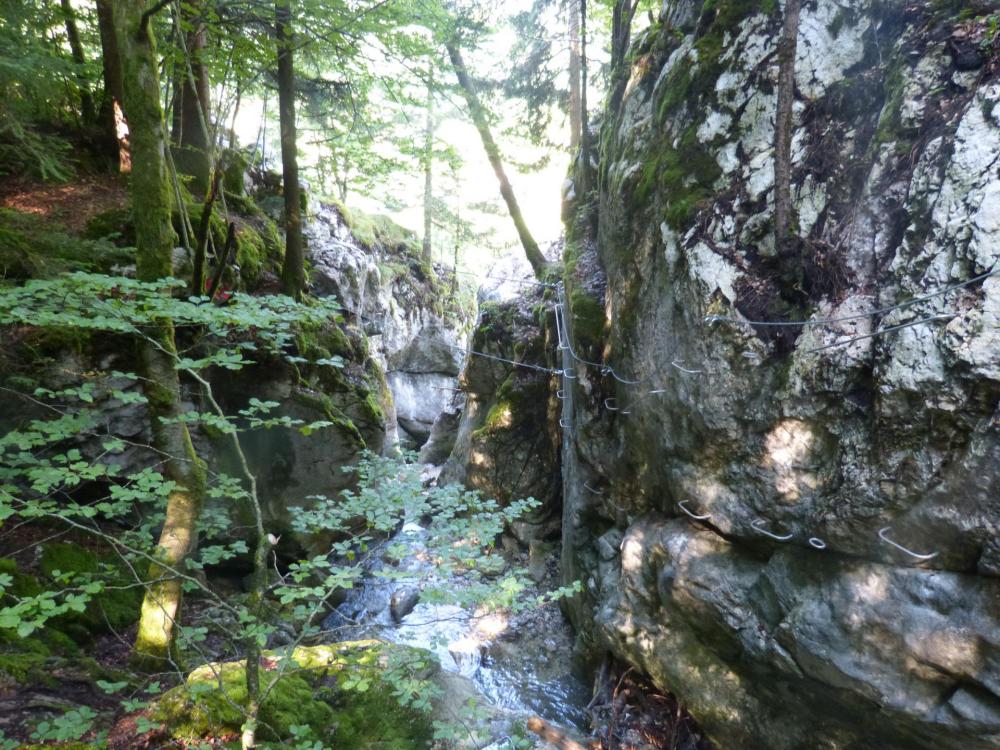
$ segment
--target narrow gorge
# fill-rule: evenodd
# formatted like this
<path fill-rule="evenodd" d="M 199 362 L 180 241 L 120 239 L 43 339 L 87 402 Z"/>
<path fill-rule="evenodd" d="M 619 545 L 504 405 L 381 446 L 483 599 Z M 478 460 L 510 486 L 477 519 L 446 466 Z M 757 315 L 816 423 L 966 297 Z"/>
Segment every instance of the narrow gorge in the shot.
<path fill-rule="evenodd" d="M 1000 732 L 1000 4 L 984 0 L 664 0 L 658 2 L 536 3 L 506 30 L 526 45 L 547 11 L 570 14 L 570 25 L 545 50 L 569 46 L 577 90 L 537 78 L 520 88 L 470 76 L 457 49 L 497 19 L 451 3 L 386 18 L 378 2 L 330 29 L 320 22 L 332 7 L 288 9 L 290 20 L 315 22 L 319 38 L 372 75 L 356 88 L 310 67 L 293 94 L 332 150 L 351 136 L 383 70 L 355 50 L 345 29 L 370 14 L 381 54 L 416 25 L 431 24 L 392 53 L 424 63 L 448 49 L 457 88 L 428 73 L 383 96 L 411 105 L 426 93 L 426 130 L 390 158 L 371 144 L 414 113 L 369 122 L 364 149 L 318 157 L 295 200 L 265 158 L 268 92 L 264 86 L 259 153 L 239 151 L 235 113 L 213 188 L 164 181 L 176 243 L 166 265 L 178 283 L 142 277 L 144 209 L 124 192 L 137 176 L 72 183 L 88 206 L 33 184 L 0 190 L 0 389 L 11 397 L 0 416 L 0 747 L 19 747 L 346 747 L 613 750 L 998 750 Z M 484 113 L 483 99 L 543 92 L 578 109 L 561 200 L 561 236 L 537 250 L 489 129 L 512 139 L 522 111 Z M 464 217 L 481 185 L 459 179 L 457 148 L 434 130 L 436 105 L 469 110 L 528 260 L 488 250 L 488 233 Z M 394 159 L 425 181 L 423 236 L 329 196 L 330 174 L 344 196 Z M 157 698 L 123 642 L 140 639 L 153 583 L 183 580 L 185 600 Z M 189 488 L 167 472 L 157 437 L 178 424 L 202 489 L 188 557 L 172 567 L 163 551 L 177 518 L 161 507 Z M 170 329 L 154 348 L 177 361 L 172 393 L 150 388 L 148 332 Z M 201 270 L 186 235 L 198 224 L 224 296 L 200 295 Z M 302 288 L 287 287 L 295 211 L 302 212 Z M 251 681 L 283 667 L 291 660 L 294 691 L 259 694 Z M 449 164 L 453 204 L 432 193 L 435 159 Z M 527 147 L 507 156 L 521 176 L 546 168 Z M 82 710 L 91 723 L 73 737 L 52 727 Z M 391 214 L 410 185 L 401 180 L 379 196 Z M 350 101 L 349 129 L 318 106 Z M 588 61 L 602 71 L 588 79 L 586 45 L 596 38 L 607 46 Z M 52 202 L 78 227 L 47 226 Z M 211 215 L 219 180 L 226 215 Z M 67 578 L 67 559 L 91 577 Z M 588 83 L 603 95 L 587 112 Z"/>

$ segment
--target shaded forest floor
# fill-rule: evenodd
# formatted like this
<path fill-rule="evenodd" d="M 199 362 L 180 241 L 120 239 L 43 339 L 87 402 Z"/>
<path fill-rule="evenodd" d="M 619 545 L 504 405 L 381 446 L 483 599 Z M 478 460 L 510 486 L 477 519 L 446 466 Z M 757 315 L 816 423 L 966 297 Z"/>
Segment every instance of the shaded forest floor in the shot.
<path fill-rule="evenodd" d="M 10 180 L 0 185 L 0 207 L 35 215 L 60 224 L 73 233 L 81 233 L 92 218 L 113 209 L 124 207 L 128 204 L 126 180 L 120 175 L 108 173 L 90 175 L 65 183 L 49 183 L 26 180 Z"/>

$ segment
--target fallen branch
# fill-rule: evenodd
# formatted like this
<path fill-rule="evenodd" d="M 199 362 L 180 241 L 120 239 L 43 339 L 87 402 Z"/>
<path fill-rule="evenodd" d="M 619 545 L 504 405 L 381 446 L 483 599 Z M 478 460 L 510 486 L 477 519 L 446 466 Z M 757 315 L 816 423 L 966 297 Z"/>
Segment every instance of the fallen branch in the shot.
<path fill-rule="evenodd" d="M 533 716 L 527 720 L 527 728 L 545 741 L 563 750 L 588 750 L 588 748 L 567 736 L 565 732 L 537 716 Z"/>

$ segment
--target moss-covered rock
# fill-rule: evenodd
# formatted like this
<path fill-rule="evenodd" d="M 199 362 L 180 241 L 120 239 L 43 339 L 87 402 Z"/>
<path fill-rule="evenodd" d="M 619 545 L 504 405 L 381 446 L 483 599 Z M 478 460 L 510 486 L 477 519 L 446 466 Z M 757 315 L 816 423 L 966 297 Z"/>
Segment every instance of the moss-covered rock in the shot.
<path fill-rule="evenodd" d="M 0 652 L 0 686 L 4 682 L 4 678 L 16 684 L 32 684 L 47 685 L 52 683 L 53 679 L 45 667 L 47 659 L 45 655 L 34 652 L 19 653 L 5 652 Z M 36 639 L 35 643 L 40 643 Z"/>
<path fill-rule="evenodd" d="M 232 662 L 198 670 L 190 676 L 185 684 L 166 693 L 150 710 L 150 719 L 163 723 L 172 737 L 180 741 L 187 741 L 238 734 L 246 716 L 245 712 L 248 699 L 243 662 Z M 290 674 L 282 677 L 271 687 L 262 703 L 258 720 L 261 739 L 277 741 L 291 738 L 291 726 L 308 726 L 320 736 L 325 736 L 333 721 L 333 711 L 329 705 L 314 696 L 314 687 L 300 674 Z"/>
<path fill-rule="evenodd" d="M 139 587 L 129 587 L 134 581 L 124 563 L 116 559 L 102 558 L 95 552 L 77 544 L 65 543 L 46 543 L 41 549 L 39 568 L 44 575 L 53 578 L 59 572 L 69 572 L 102 581 L 105 585 L 104 590 L 93 596 L 86 610 L 81 613 L 69 613 L 57 619 L 69 633 L 74 626 L 81 626 L 89 633 L 97 633 L 122 630 L 137 620 L 143 594 Z"/>
<path fill-rule="evenodd" d="M 64 272 L 76 271 L 108 272 L 113 266 L 132 262 L 131 252 L 117 247 L 106 239 L 82 239 L 72 235 L 41 217 L 8 209 L 0 209 L 0 276 L 9 280 L 21 280 L 29 278 L 48 278 Z"/>
<path fill-rule="evenodd" d="M 271 685 L 260 708 L 258 736 L 265 741 L 281 743 L 293 738 L 293 727 L 308 727 L 312 738 L 343 748 L 392 748 L 396 750 L 423 750 L 432 736 L 429 716 L 399 704 L 384 673 L 392 661 L 392 647 L 369 641 L 326 646 L 300 647 L 289 653 L 268 652 L 262 659 L 267 669 L 260 674 L 264 685 Z M 244 661 L 209 664 L 192 671 L 183 685 L 166 692 L 148 710 L 149 719 L 163 724 L 166 732 L 174 741 L 185 742 L 238 735 L 244 721 L 247 698 Z M 280 670 L 286 670 L 275 682 Z"/>
<path fill-rule="evenodd" d="M 84 238 L 94 240 L 107 240 L 121 246 L 135 246 L 135 229 L 130 207 L 117 207 L 95 215 L 88 221 L 83 234 Z"/>
<path fill-rule="evenodd" d="M 470 348 L 501 358 L 496 360 L 479 357 L 469 358 L 461 377 L 467 399 L 451 455 L 445 464 L 440 477 L 441 483 L 459 483 L 505 503 L 518 498 L 533 497 L 542 503 L 538 509 L 516 523 L 513 531 L 523 540 L 553 534 L 558 528 L 561 486 L 558 417 L 554 398 L 558 382 L 547 372 L 529 367 L 518 367 L 503 361 L 522 362 L 535 366 L 547 364 L 552 342 L 548 335 L 550 319 L 540 319 L 538 309 L 543 294 L 534 289 L 516 300 L 484 303 Z"/>

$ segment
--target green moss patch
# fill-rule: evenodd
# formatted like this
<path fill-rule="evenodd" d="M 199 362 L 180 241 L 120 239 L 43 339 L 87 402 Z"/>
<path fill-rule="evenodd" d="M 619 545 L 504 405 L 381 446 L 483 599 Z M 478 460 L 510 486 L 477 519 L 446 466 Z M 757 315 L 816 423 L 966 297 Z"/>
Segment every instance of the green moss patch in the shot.
<path fill-rule="evenodd" d="M 71 634 L 80 641 L 88 640 L 91 634 L 123 630 L 138 619 L 142 598 L 142 589 L 136 586 L 128 587 L 134 582 L 123 563 L 116 560 L 110 562 L 101 558 L 94 552 L 75 544 L 65 543 L 48 543 L 43 546 L 38 568 L 46 577 L 53 578 L 56 574 L 69 572 L 105 582 L 106 588 L 94 596 L 84 612 L 64 614 L 52 622 L 54 626 Z"/>
<path fill-rule="evenodd" d="M 159 699 L 150 711 L 150 719 L 164 723 L 172 737 L 180 741 L 238 735 L 245 718 L 245 709 L 248 699 L 243 662 L 214 665 L 215 673 L 206 669 L 196 670 L 184 685 L 174 688 Z M 261 739 L 278 741 L 292 737 L 291 727 L 307 725 L 322 737 L 335 718 L 329 705 L 315 698 L 313 686 L 300 674 L 290 674 L 282 677 L 271 689 L 262 703 L 258 720 Z"/>
<path fill-rule="evenodd" d="M 340 748 L 391 748 L 395 750 L 422 750 L 432 737 L 429 716 L 399 704 L 384 676 L 390 661 L 389 647 L 373 641 L 356 643 L 296 648 L 291 654 L 270 652 L 264 655 L 263 685 L 269 684 L 284 671 L 267 693 L 260 710 L 258 735 L 267 742 L 284 743 L 308 727 L 310 737 Z M 238 736 L 245 717 L 247 694 L 243 661 L 204 665 L 191 673 L 184 684 L 162 695 L 149 710 L 149 719 L 163 724 L 166 732 L 178 742 Z"/>
<path fill-rule="evenodd" d="M 715 193 L 715 183 L 723 174 L 708 145 L 699 141 L 695 125 L 691 126 L 683 133 L 676 146 L 672 144 L 663 144 L 655 156 L 647 161 L 633 191 L 634 201 L 639 205 L 648 205 L 656 195 L 666 203 L 665 217 L 668 225 L 676 231 L 681 231 L 688 227 L 698 211 L 708 205 Z"/>
<path fill-rule="evenodd" d="M 48 685 L 55 682 L 45 667 L 47 658 L 44 654 L 32 652 L 23 653 L 9 652 L 1 652 L 0 657 L 0 686 L 5 678 L 12 681 L 16 684 L 25 684 Z M 34 643 L 39 643 L 36 638 Z"/>
<path fill-rule="evenodd" d="M 0 209 L 0 278 L 23 280 L 29 278 L 48 278 L 62 273 L 75 271 L 110 272 L 113 266 L 131 263 L 134 259 L 131 252 L 117 247 L 107 240 L 93 239 L 82 239 L 72 235 L 42 217 L 9 209 Z"/>

